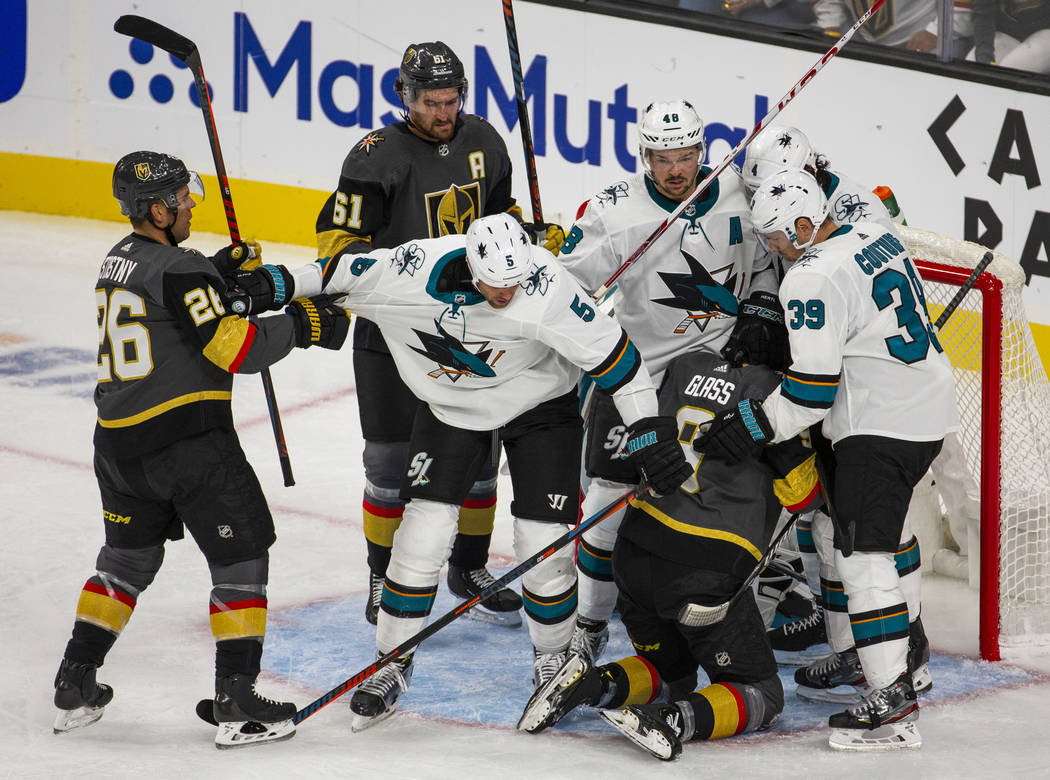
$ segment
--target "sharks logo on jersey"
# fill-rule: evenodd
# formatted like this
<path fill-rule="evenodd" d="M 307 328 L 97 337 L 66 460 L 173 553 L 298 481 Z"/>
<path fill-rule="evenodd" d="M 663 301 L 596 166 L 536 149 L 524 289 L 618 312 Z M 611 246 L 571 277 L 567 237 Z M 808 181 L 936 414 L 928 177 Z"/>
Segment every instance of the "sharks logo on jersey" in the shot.
<path fill-rule="evenodd" d="M 847 193 L 836 200 L 833 205 L 833 209 L 835 221 L 840 225 L 870 219 L 871 213 L 868 201 L 862 200 L 856 193 Z"/>
<path fill-rule="evenodd" d="M 604 189 L 595 197 L 601 205 L 615 205 L 618 201 L 629 197 L 629 191 L 627 182 L 621 181 L 615 183 Z"/>
<path fill-rule="evenodd" d="M 527 295 L 539 294 L 541 296 L 546 295 L 550 284 L 555 277 L 547 271 L 547 266 L 540 266 L 535 268 L 534 272 L 520 284 L 523 293 Z"/>
<path fill-rule="evenodd" d="M 414 276 L 414 273 L 422 267 L 425 259 L 425 252 L 415 243 L 411 243 L 407 245 L 398 246 L 395 252 L 394 263 L 398 270 L 398 274 L 406 273 L 410 276 Z"/>
<path fill-rule="evenodd" d="M 427 374 L 433 378 L 447 377 L 454 382 L 465 376 L 495 377 L 497 372 L 492 368 L 504 353 L 503 349 L 493 357 L 487 341 L 479 342 L 464 342 L 449 334 L 442 326 L 440 322 L 434 321 L 438 334 L 427 333 L 413 328 L 424 349 L 409 346 L 415 352 L 433 360 L 441 366 Z M 477 347 L 477 352 L 470 352 L 469 346 Z"/>
<path fill-rule="evenodd" d="M 653 299 L 653 303 L 686 311 L 687 315 L 673 332 L 677 335 L 685 333 L 691 323 L 703 332 L 710 319 L 721 314 L 733 316 L 737 314 L 738 303 L 736 295 L 728 288 L 736 286 L 736 277 L 732 273 L 727 277 L 726 286 L 718 283 L 702 263 L 684 250 L 680 250 L 689 268 L 689 273 L 657 272 L 660 277 L 674 297 Z M 733 268 L 729 265 L 716 270 L 716 274 Z"/>

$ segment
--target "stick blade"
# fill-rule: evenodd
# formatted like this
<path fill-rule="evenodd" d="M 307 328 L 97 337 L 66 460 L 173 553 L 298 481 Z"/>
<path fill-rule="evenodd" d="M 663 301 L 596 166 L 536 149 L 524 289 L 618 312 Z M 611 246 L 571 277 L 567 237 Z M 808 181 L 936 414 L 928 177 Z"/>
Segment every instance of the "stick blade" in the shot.
<path fill-rule="evenodd" d="M 192 41 L 178 33 L 150 19 L 136 15 L 121 15 L 114 24 L 114 31 L 146 42 L 165 50 L 185 63 L 197 53 L 197 47 Z"/>

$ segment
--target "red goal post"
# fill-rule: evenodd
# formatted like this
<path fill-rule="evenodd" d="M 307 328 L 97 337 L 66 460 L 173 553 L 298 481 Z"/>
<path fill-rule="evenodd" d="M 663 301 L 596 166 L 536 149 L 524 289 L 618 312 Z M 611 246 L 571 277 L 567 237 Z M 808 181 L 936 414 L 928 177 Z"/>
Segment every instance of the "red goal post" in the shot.
<path fill-rule="evenodd" d="M 1036 349 L 1022 299 L 1026 275 L 1017 263 L 998 253 L 939 333 L 939 339 L 953 365 L 962 427 L 960 435 L 970 473 L 980 486 L 979 648 L 982 659 L 999 661 L 1005 649 L 1050 647 L 1050 384 Z M 923 278 L 931 319 L 935 319 L 987 250 L 981 246 L 915 228 L 902 227 L 901 234 Z M 934 551 L 922 551 L 927 562 Z"/>

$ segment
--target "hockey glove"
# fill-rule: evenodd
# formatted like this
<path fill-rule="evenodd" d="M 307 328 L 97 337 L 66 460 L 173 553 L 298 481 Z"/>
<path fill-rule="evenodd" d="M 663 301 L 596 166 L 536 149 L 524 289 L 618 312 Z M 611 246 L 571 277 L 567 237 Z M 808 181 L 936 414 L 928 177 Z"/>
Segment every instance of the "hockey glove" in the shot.
<path fill-rule="evenodd" d="M 649 490 L 656 497 L 671 493 L 694 472 L 687 462 L 678 440 L 678 425 L 671 415 L 641 418 L 630 428 L 625 447 L 627 459 L 635 466 Z"/>
<path fill-rule="evenodd" d="M 754 292 L 740 304 L 736 324 L 728 341 L 721 351 L 722 357 L 737 366 L 748 363 L 765 365 L 777 371 L 785 371 L 791 362 L 790 351 L 783 309 L 777 296 L 768 292 Z"/>
<path fill-rule="evenodd" d="M 261 246 L 256 242 L 249 239 L 229 245 L 220 250 L 210 259 L 222 276 L 227 277 L 240 270 L 245 271 L 253 270 L 261 265 Z"/>
<path fill-rule="evenodd" d="M 339 350 L 346 340 L 351 319 L 350 313 L 332 302 L 342 296 L 319 295 L 312 298 L 297 298 L 284 310 L 294 318 L 296 333 L 296 347 L 305 348 L 316 345 L 328 349 Z"/>
<path fill-rule="evenodd" d="M 758 400 L 744 399 L 736 407 L 721 412 L 710 421 L 700 426 L 701 435 L 695 438 L 692 446 L 697 452 L 732 463 L 736 463 L 748 458 L 757 457 L 763 447 L 773 439 L 774 432 Z"/>
<path fill-rule="evenodd" d="M 553 223 L 528 223 L 523 226 L 531 235 L 535 236 L 535 243 L 542 246 L 556 256 L 559 254 L 561 247 L 565 240 L 565 231 L 560 225 Z"/>
<path fill-rule="evenodd" d="M 249 314 L 279 309 L 294 297 L 294 279 L 285 266 L 262 265 L 254 271 L 236 271 L 226 279 L 228 287 L 228 300 L 232 312 L 242 316 Z"/>

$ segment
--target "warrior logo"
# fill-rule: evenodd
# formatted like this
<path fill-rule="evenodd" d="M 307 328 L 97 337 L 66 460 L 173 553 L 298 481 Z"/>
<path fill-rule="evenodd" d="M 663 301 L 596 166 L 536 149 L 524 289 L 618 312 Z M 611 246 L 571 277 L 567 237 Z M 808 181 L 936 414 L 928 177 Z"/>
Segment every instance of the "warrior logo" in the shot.
<path fill-rule="evenodd" d="M 385 140 L 384 136 L 378 131 L 375 131 L 365 136 L 355 147 L 355 151 L 363 151 L 367 154 L 370 154 L 371 150 Z"/>
<path fill-rule="evenodd" d="M 629 193 L 627 183 L 623 181 L 611 185 L 603 190 L 596 196 L 598 201 L 604 206 L 609 205 L 613 205 L 620 199 L 628 197 Z"/>
<path fill-rule="evenodd" d="M 566 495 L 560 494 L 546 494 L 551 508 L 557 511 L 561 511 L 564 507 L 567 497 Z"/>
<path fill-rule="evenodd" d="M 422 266 L 425 259 L 425 253 L 416 243 L 411 243 L 406 246 L 399 246 L 395 251 L 395 256 L 394 261 L 399 273 L 397 274 L 406 273 L 410 276 L 414 276 L 415 271 L 419 270 Z"/>
<path fill-rule="evenodd" d="M 413 479 L 410 486 L 424 486 L 428 485 L 430 481 L 427 473 L 434 460 L 424 451 L 415 454 L 411 460 L 407 476 Z"/>
<path fill-rule="evenodd" d="M 856 222 L 868 218 L 870 214 L 868 210 L 868 202 L 860 199 L 859 195 L 852 193 L 848 193 L 836 200 L 834 205 L 835 221 L 841 224 Z"/>
<path fill-rule="evenodd" d="M 149 179 L 151 175 L 151 171 L 148 163 L 142 162 L 135 165 L 135 173 L 137 178 L 141 181 L 145 181 Z"/>
<path fill-rule="evenodd" d="M 674 333 L 679 336 L 687 331 L 690 324 L 694 324 L 701 331 L 706 330 L 708 319 L 721 315 L 735 316 L 737 312 L 738 300 L 732 291 L 715 280 L 712 275 L 699 261 L 684 250 L 680 250 L 689 267 L 689 273 L 657 272 L 673 295 L 669 298 L 652 299 L 654 303 L 669 307 L 686 311 L 688 316 L 675 328 Z M 734 275 L 729 275 L 726 284 L 734 287 L 736 281 Z M 730 266 L 716 270 L 716 274 L 728 270 Z"/>
<path fill-rule="evenodd" d="M 464 186 L 452 185 L 448 190 L 430 193 L 425 196 L 428 219 L 429 237 L 434 238 L 452 234 L 460 234 L 465 233 L 470 224 L 482 214 L 480 186 L 478 181 Z"/>
<path fill-rule="evenodd" d="M 412 350 L 438 363 L 440 367 L 429 373 L 432 378 L 447 376 L 453 383 L 464 376 L 493 377 L 497 374 L 492 367 L 504 353 L 503 349 L 490 361 L 492 351 L 488 346 L 488 341 L 477 345 L 481 348 L 475 353 L 470 351 L 464 343 L 450 334 L 442 328 L 440 322 L 435 321 L 436 335 L 413 329 L 423 345 L 423 349 L 409 346 Z"/>

